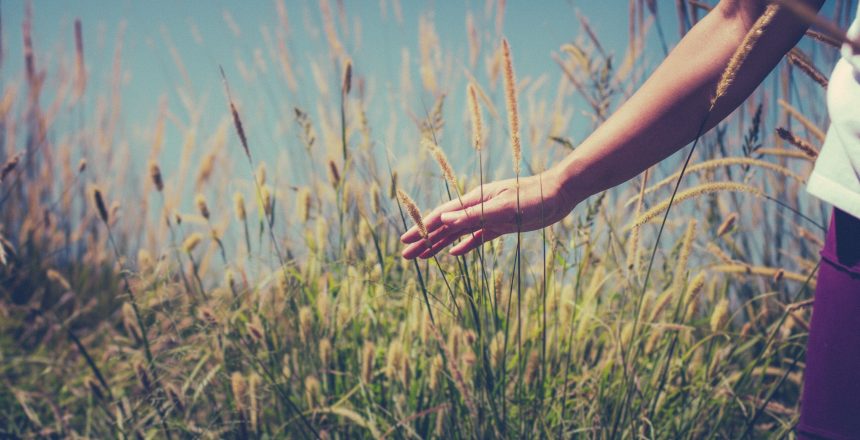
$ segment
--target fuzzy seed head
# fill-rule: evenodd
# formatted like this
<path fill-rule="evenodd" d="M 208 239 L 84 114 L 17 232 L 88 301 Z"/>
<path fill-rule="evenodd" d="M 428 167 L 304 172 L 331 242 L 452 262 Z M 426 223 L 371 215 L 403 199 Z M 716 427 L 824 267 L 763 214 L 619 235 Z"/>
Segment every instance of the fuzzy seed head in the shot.
<path fill-rule="evenodd" d="M 300 338 L 303 343 L 307 343 L 311 335 L 313 324 L 313 313 L 312 309 L 308 306 L 303 306 L 299 311 L 299 322 Z"/>
<path fill-rule="evenodd" d="M 4 181 L 9 174 L 16 168 L 20 160 L 20 153 L 11 158 L 6 161 L 0 170 L 0 182 Z"/>
<path fill-rule="evenodd" d="M 725 94 L 729 87 L 733 82 L 740 68 L 750 53 L 765 29 L 771 22 L 779 9 L 779 5 L 771 4 L 766 7 L 764 12 L 756 21 L 730 59 L 726 68 L 723 72 L 720 79 L 714 96 L 711 101 L 711 109 L 713 109 L 720 98 Z"/>
<path fill-rule="evenodd" d="M 310 190 L 306 187 L 299 188 L 298 195 L 296 201 L 297 206 L 299 215 L 298 217 L 305 223 L 309 221 L 312 203 L 312 195 Z"/>
<path fill-rule="evenodd" d="M 381 205 L 381 198 L 379 185 L 375 181 L 371 186 L 371 195 L 370 199 L 371 205 L 371 212 L 375 214 L 380 213 Z"/>
<path fill-rule="evenodd" d="M 400 202 L 406 209 L 409 215 L 420 231 L 422 237 L 427 238 L 428 232 L 424 224 L 420 211 L 412 198 L 402 190 L 398 189 L 397 192 L 397 196 Z"/>
<path fill-rule="evenodd" d="M 236 216 L 240 221 L 244 222 L 247 218 L 247 214 L 245 208 L 245 203 L 244 196 L 239 192 L 235 192 L 233 197 L 234 201 L 234 208 Z"/>
<path fill-rule="evenodd" d="M 456 191 L 458 187 L 454 171 L 443 150 L 429 138 L 425 137 L 421 141 L 422 146 L 430 152 L 439 165 L 444 178 L 452 189 Z"/>
<path fill-rule="evenodd" d="M 319 381 L 316 377 L 312 376 L 308 376 L 305 380 L 305 387 L 306 399 L 309 407 L 314 408 L 320 403 L 321 399 L 321 385 Z"/>
<path fill-rule="evenodd" d="M 182 246 L 184 251 L 189 254 L 199 245 L 203 238 L 202 234 L 195 232 L 188 236 L 184 241 Z"/>
<path fill-rule="evenodd" d="M 210 212 L 205 198 L 202 194 L 198 194 L 195 198 L 195 203 L 201 216 L 208 220 L 210 219 Z"/>
<path fill-rule="evenodd" d="M 335 189 L 339 186 L 341 179 L 340 172 L 337 165 L 333 160 L 329 160 L 328 163 L 329 178 L 332 185 Z"/>
<path fill-rule="evenodd" d="M 328 338 L 324 338 L 319 341 L 319 345 L 318 349 L 319 353 L 320 361 L 323 368 L 327 368 L 331 361 L 332 353 L 332 346 L 331 342 Z"/>
<path fill-rule="evenodd" d="M 93 198 L 96 209 L 99 216 L 103 222 L 107 224 L 109 222 L 109 218 L 108 211 L 101 191 L 97 186 L 93 190 Z"/>
<path fill-rule="evenodd" d="M 273 212 L 273 200 L 272 189 L 268 185 L 264 185 L 261 189 L 261 194 L 263 209 L 264 213 L 267 218 L 271 216 Z"/>
<path fill-rule="evenodd" d="M 375 346 L 372 342 L 368 341 L 364 345 L 362 350 L 361 365 L 361 377 L 364 383 L 372 383 L 375 357 Z"/>
<path fill-rule="evenodd" d="M 738 218 L 738 214 L 735 212 L 730 213 L 725 219 L 719 226 L 716 232 L 717 237 L 721 237 L 731 230 L 734 226 Z"/>
<path fill-rule="evenodd" d="M 467 98 L 470 114 L 473 139 L 473 147 L 477 150 L 481 150 L 482 146 L 482 139 L 483 125 L 481 112 L 477 95 L 476 87 L 471 82 L 467 87 Z"/>
<path fill-rule="evenodd" d="M 710 320 L 710 327 L 712 332 L 717 332 L 721 330 L 727 322 L 729 317 L 729 302 L 727 298 L 722 298 L 717 304 L 714 308 Z"/>
<path fill-rule="evenodd" d="M 342 85 L 342 92 L 344 96 L 348 95 L 351 91 L 352 77 L 352 64 L 351 60 L 347 60 L 345 64 Z"/>
<path fill-rule="evenodd" d="M 510 134 L 510 138 L 513 157 L 514 173 L 519 177 L 522 152 L 521 150 L 520 127 L 516 86 L 516 80 L 510 47 L 507 39 L 502 39 L 502 48 L 504 68 L 504 84 Z"/>
<path fill-rule="evenodd" d="M 265 163 L 260 163 L 256 171 L 255 176 L 259 185 L 265 185 L 267 180 L 267 169 Z"/>
<path fill-rule="evenodd" d="M 159 166 L 153 161 L 150 165 L 150 174 L 153 184 L 158 192 L 162 192 L 164 187 L 162 176 Z"/>
<path fill-rule="evenodd" d="M 244 402 L 247 389 L 247 384 L 245 378 L 240 372 L 237 371 L 232 373 L 231 378 L 231 388 L 235 402 L 236 410 L 241 413 L 244 409 Z"/>

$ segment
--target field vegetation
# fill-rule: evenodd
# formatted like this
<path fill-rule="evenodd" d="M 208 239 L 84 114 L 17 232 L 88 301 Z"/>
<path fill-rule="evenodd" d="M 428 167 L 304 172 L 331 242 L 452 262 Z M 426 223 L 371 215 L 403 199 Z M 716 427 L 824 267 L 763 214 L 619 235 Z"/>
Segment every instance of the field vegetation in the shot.
<path fill-rule="evenodd" d="M 104 83 L 88 67 L 80 20 L 68 29 L 68 42 L 49 52 L 32 45 L 32 18 L 42 4 L 27 4 L 21 35 L 12 22 L 4 36 L 24 43 L 24 71 L 4 71 L 0 95 L 0 435 L 17 437 L 224 438 L 725 438 L 789 436 L 797 418 L 812 294 L 827 210 L 803 192 L 804 184 L 824 137 L 826 72 L 839 54 L 830 38 L 812 31 L 741 108 L 714 130 L 702 135 L 682 177 L 683 157 L 655 167 L 629 183 L 591 198 L 553 227 L 496 240 L 465 256 L 404 261 L 399 237 L 425 210 L 496 178 L 535 175 L 572 150 L 585 134 L 571 129 L 583 117 L 591 128 L 604 121 L 657 63 L 647 42 L 662 41 L 668 48 L 710 7 L 704 2 L 660 3 L 660 14 L 677 14 L 680 29 L 664 28 L 654 2 L 630 1 L 629 46 L 624 54 L 607 53 L 586 17 L 571 17 L 578 35 L 550 54 L 558 70 L 541 77 L 516 77 L 517 41 L 502 37 L 505 1 L 489 1 L 462 19 L 468 36 L 458 48 L 441 46 L 431 12 L 421 17 L 416 55 L 405 51 L 402 78 L 389 86 L 400 119 L 373 126 L 372 109 L 385 104 L 360 58 L 351 58 L 343 1 L 310 3 L 329 51 L 312 55 L 292 53 L 287 40 L 302 37 L 301 27 L 286 32 L 293 3 L 266 4 L 283 24 L 259 49 L 247 46 L 238 66 L 222 59 L 223 88 L 201 98 L 180 85 L 153 113 L 157 121 L 141 134 L 122 129 L 123 39 L 121 31 L 112 48 L 113 72 Z M 316 100 L 310 109 L 284 102 L 278 125 L 255 123 L 255 100 L 239 90 L 301 90 Z M 836 2 L 834 20 L 842 20 L 852 2 Z M 165 143 L 166 130 L 181 132 L 181 142 Z M 394 0 L 382 6 L 392 18 L 400 8 Z M 182 55 L 173 49 L 176 70 L 182 72 Z"/>

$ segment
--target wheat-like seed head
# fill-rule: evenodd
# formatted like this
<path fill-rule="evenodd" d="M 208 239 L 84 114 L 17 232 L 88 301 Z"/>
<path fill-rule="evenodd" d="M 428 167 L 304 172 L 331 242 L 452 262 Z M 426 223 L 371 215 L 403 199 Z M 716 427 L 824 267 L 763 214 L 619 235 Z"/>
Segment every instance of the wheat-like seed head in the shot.
<path fill-rule="evenodd" d="M 216 160 L 216 156 L 213 152 L 209 152 L 211 153 L 206 154 L 202 160 L 198 171 L 195 184 L 199 187 L 209 180 L 213 172 L 215 166 Z"/>
<path fill-rule="evenodd" d="M 781 279 L 791 280 L 795 282 L 804 283 L 808 282 L 810 288 L 814 289 L 816 285 L 816 278 L 805 274 L 785 270 L 781 268 L 777 268 L 761 266 L 752 266 L 744 264 L 724 264 L 710 267 L 711 271 L 727 273 L 754 275 L 773 279 L 778 272 L 782 271 Z"/>
<path fill-rule="evenodd" d="M 342 83 L 341 89 L 344 96 L 348 95 L 351 91 L 352 77 L 352 60 L 347 60 L 345 64 Z"/>
<path fill-rule="evenodd" d="M 470 82 L 467 88 L 467 98 L 470 112 L 473 138 L 473 147 L 477 150 L 481 150 L 482 146 L 482 139 L 483 125 L 481 111 L 479 105 L 477 93 L 476 89 L 473 83 Z"/>
<path fill-rule="evenodd" d="M 371 208 L 371 213 L 376 214 L 381 213 L 381 198 L 379 185 L 374 181 L 371 186 L 370 196 Z"/>
<path fill-rule="evenodd" d="M 744 192 L 761 197 L 765 195 L 760 189 L 744 184 L 732 182 L 709 182 L 678 193 L 674 199 L 674 203 L 697 197 L 701 195 L 718 192 Z M 636 219 L 628 228 L 641 225 L 651 220 L 667 209 L 669 205 L 670 199 L 667 199 L 654 206 Z"/>
<path fill-rule="evenodd" d="M 245 222 L 247 215 L 245 207 L 245 203 L 244 196 L 238 191 L 234 193 L 234 208 L 236 216 L 240 221 Z"/>
<path fill-rule="evenodd" d="M 723 297 L 714 308 L 710 320 L 710 328 L 712 332 L 717 332 L 721 330 L 728 321 L 729 315 L 729 300 Z"/>
<path fill-rule="evenodd" d="M 399 380 L 404 386 L 408 386 L 409 378 L 409 364 L 407 355 L 402 344 L 397 338 L 391 341 L 386 354 L 386 360 L 385 375 L 390 381 Z"/>
<path fill-rule="evenodd" d="M 303 343 L 307 343 L 312 335 L 311 335 L 313 324 L 313 312 L 311 308 L 307 306 L 303 306 L 299 311 L 299 322 L 300 338 Z"/>
<path fill-rule="evenodd" d="M 364 383 L 371 383 L 373 378 L 373 374 L 375 355 L 375 346 L 371 341 L 366 341 L 362 349 L 361 368 L 361 377 Z"/>
<path fill-rule="evenodd" d="M 322 338 L 318 343 L 318 349 L 320 361 L 323 368 L 327 368 L 331 362 L 332 350 L 332 345 L 330 339 L 326 338 Z"/>
<path fill-rule="evenodd" d="M 162 192 L 164 187 L 162 175 L 159 166 L 154 162 L 150 162 L 150 175 L 153 183 L 155 187 L 158 192 Z"/>
<path fill-rule="evenodd" d="M 440 147 L 433 142 L 430 138 L 424 137 L 421 141 L 422 146 L 430 151 L 430 152 L 439 165 L 442 172 L 443 176 L 448 183 L 452 190 L 457 191 L 458 187 L 456 178 L 453 169 L 444 152 Z"/>
<path fill-rule="evenodd" d="M 306 399 L 309 407 L 313 408 L 317 406 L 320 402 L 322 394 L 321 385 L 320 381 L 314 376 L 308 376 L 305 380 Z"/>
<path fill-rule="evenodd" d="M 655 303 L 651 312 L 649 322 L 655 322 L 659 316 L 666 308 L 671 301 L 676 295 L 677 290 L 673 287 L 670 287 L 656 298 Z"/>
<path fill-rule="evenodd" d="M 337 165 L 331 158 L 328 162 L 329 179 L 333 187 L 338 187 L 341 179 L 340 172 Z"/>
<path fill-rule="evenodd" d="M 109 222 L 109 218 L 108 211 L 101 192 L 100 188 L 96 187 L 93 190 L 93 199 L 99 216 L 103 222 L 107 224 Z"/>
<path fill-rule="evenodd" d="M 678 257 L 674 275 L 674 285 L 680 290 L 683 282 L 686 278 L 687 264 L 691 253 L 693 241 L 696 233 L 697 222 L 695 218 L 689 220 L 688 226 L 682 239 L 680 251 Z"/>
<path fill-rule="evenodd" d="M 209 220 L 210 218 L 210 212 L 205 198 L 202 194 L 198 194 L 195 198 L 195 202 L 199 212 L 204 219 Z"/>
<path fill-rule="evenodd" d="M 311 209 L 312 202 L 312 198 L 311 191 L 307 187 L 303 187 L 299 189 L 299 192 L 296 199 L 296 201 L 299 215 L 297 216 L 304 222 L 309 221 Z"/>
<path fill-rule="evenodd" d="M 789 130 L 779 126 L 776 130 L 779 137 L 801 150 L 805 155 L 812 159 L 815 159 L 819 153 L 818 149 L 813 146 L 807 141 L 798 137 Z"/>
<path fill-rule="evenodd" d="M 469 53 L 469 62 L 470 66 L 474 67 L 476 63 L 480 48 L 481 43 L 480 38 L 472 12 L 468 12 L 466 18 L 466 27 L 469 46 L 468 45 Z"/>
<path fill-rule="evenodd" d="M 4 181 L 7 176 L 16 168 L 20 160 L 20 154 L 16 154 L 5 162 L 0 171 L 0 182 Z"/>
<path fill-rule="evenodd" d="M 267 185 L 263 185 L 260 190 L 261 192 L 262 205 L 264 213 L 267 217 L 272 215 L 273 205 L 273 199 L 272 188 Z"/>
<path fill-rule="evenodd" d="M 235 405 L 238 412 L 242 412 L 244 408 L 244 403 L 247 386 L 246 381 L 244 377 L 240 372 L 237 371 L 232 373 L 231 378 L 231 388 L 235 402 Z"/>
<path fill-rule="evenodd" d="M 54 269 L 48 269 L 46 272 L 46 278 L 55 283 L 61 287 L 66 291 L 71 290 L 71 286 L 68 280 L 58 271 Z"/>
<path fill-rule="evenodd" d="M 239 113 L 236 108 L 223 68 L 220 68 L 220 71 L 225 89 L 235 128 L 247 159 L 251 162 L 251 156 L 246 136 Z"/>
<path fill-rule="evenodd" d="M 628 251 L 625 264 L 629 270 L 634 272 L 639 259 L 639 244 L 640 232 L 639 227 L 633 227 L 630 234 Z M 643 206 L 643 199 L 649 175 L 649 170 L 647 170 L 643 173 L 640 185 L 638 200 L 635 207 L 634 216 L 638 217 L 641 213 Z"/>
<path fill-rule="evenodd" d="M 734 80 L 741 66 L 744 62 L 763 33 L 766 27 L 770 24 L 779 8 L 776 4 L 771 4 L 766 7 L 764 12 L 757 20 L 748 32 L 730 59 L 728 64 L 722 74 L 717 86 L 715 94 L 711 101 L 710 107 L 713 109 L 717 102 L 726 92 Z"/>
<path fill-rule="evenodd" d="M 428 232 L 423 222 L 420 211 L 412 198 L 406 193 L 400 189 L 397 189 L 397 197 L 401 204 L 403 204 L 412 220 L 418 228 L 423 238 L 427 238 Z"/>
<path fill-rule="evenodd" d="M 86 86 L 86 70 L 84 60 L 84 49 L 82 31 L 82 24 L 80 19 L 76 19 L 74 23 L 75 37 L 76 63 L 75 93 L 78 98 L 83 96 Z"/>
<path fill-rule="evenodd" d="M 699 293 L 703 290 L 706 280 L 705 272 L 699 272 L 690 282 L 684 297 L 684 302 L 686 309 L 684 317 L 684 321 L 691 321 L 697 312 L 699 302 L 698 297 Z"/>
<path fill-rule="evenodd" d="M 513 165 L 515 174 L 519 177 L 521 162 L 521 146 L 517 96 L 516 85 L 516 80 L 510 48 L 509 44 L 507 39 L 502 39 L 502 48 L 504 67 L 504 80 L 506 103 L 510 133 L 510 137 L 513 156 Z"/>
<path fill-rule="evenodd" d="M 687 174 L 712 170 L 724 167 L 738 165 L 759 167 L 793 179 L 803 183 L 805 180 L 803 176 L 787 168 L 780 165 L 762 160 L 745 157 L 726 157 L 724 158 L 714 159 L 689 166 L 686 171 Z M 663 179 L 641 192 L 639 196 L 634 196 L 625 202 L 625 207 L 639 201 L 641 197 L 652 193 L 677 181 L 680 175 L 680 171 Z M 759 152 L 766 150 L 762 149 Z"/>
<path fill-rule="evenodd" d="M 738 218 L 738 214 L 735 212 L 731 212 L 719 226 L 716 231 L 717 237 L 721 237 L 728 232 L 733 228 Z"/>
<path fill-rule="evenodd" d="M 828 85 L 828 78 L 823 74 L 812 64 L 811 60 L 807 57 L 798 49 L 794 48 L 789 52 L 788 57 L 789 63 L 798 68 L 817 83 L 826 89 Z"/>
<path fill-rule="evenodd" d="M 188 236 L 184 241 L 182 246 L 184 251 L 187 253 L 191 253 L 199 244 L 203 238 L 202 234 L 195 232 Z"/>

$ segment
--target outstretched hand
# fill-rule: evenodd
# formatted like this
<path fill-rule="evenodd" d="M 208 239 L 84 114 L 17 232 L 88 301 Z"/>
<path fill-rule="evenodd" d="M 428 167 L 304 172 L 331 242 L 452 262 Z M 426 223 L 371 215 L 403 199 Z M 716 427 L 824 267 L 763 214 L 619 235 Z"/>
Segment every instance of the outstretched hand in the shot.
<path fill-rule="evenodd" d="M 545 171 L 539 175 L 519 178 L 519 195 L 516 180 L 510 179 L 489 183 L 475 188 L 464 195 L 438 206 L 423 219 L 428 234 L 426 238 L 422 237 L 418 228 L 414 226 L 401 236 L 401 241 L 407 245 L 401 254 L 405 258 L 429 258 L 462 237 L 467 236 L 450 250 L 451 255 L 461 255 L 504 234 L 536 230 L 558 222 L 568 214 L 578 202 L 563 191 L 558 175 Z M 519 205 L 519 217 L 516 211 Z"/>

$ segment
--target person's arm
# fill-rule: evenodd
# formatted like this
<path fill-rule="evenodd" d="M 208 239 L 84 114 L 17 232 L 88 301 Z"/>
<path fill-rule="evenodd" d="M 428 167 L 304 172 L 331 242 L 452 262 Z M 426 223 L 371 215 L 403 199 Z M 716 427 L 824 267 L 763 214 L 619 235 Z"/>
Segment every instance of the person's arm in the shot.
<path fill-rule="evenodd" d="M 767 5 L 762 0 L 723 0 L 686 35 L 634 95 L 567 157 L 548 171 L 520 182 L 521 231 L 535 230 L 562 219 L 577 204 L 591 195 L 623 183 L 691 142 L 707 114 L 708 118 L 705 130 L 712 128 L 730 113 L 749 95 L 802 36 L 808 25 L 787 10 L 780 9 L 738 70 L 734 80 L 708 116 L 708 111 L 719 80 L 731 57 Z M 400 238 L 409 245 L 402 251 L 405 258 L 429 257 L 465 234 L 473 233 L 452 249 L 451 254 L 462 254 L 497 236 L 516 231 L 516 189 L 511 180 L 485 185 L 483 198 L 474 190 L 463 196 L 463 206 L 457 200 L 443 204 L 429 214 L 425 221 L 430 232 L 428 240 L 422 240 L 416 228 L 411 229 Z M 817 10 L 824 0 L 802 0 Z"/>

